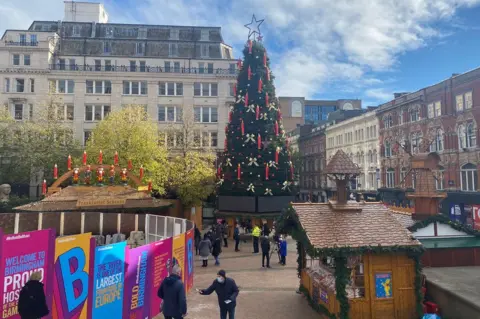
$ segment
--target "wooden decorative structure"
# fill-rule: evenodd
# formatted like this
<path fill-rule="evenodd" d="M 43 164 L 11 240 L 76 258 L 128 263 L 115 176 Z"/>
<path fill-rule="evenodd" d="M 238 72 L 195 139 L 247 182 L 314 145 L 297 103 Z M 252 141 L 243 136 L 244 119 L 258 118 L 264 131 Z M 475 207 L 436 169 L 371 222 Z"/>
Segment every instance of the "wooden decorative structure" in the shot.
<path fill-rule="evenodd" d="M 346 182 L 350 176 L 358 174 L 358 168 L 341 149 L 334 156 L 326 168 L 326 172 L 337 184 L 337 200 L 319 204 L 293 204 L 288 211 L 279 222 L 279 228 L 288 231 L 298 242 L 299 263 L 298 270 L 301 281 L 301 291 L 309 298 L 315 309 L 330 318 L 350 318 L 355 319 L 382 318 L 412 319 L 419 316 L 422 310 L 420 257 L 423 251 L 422 246 L 389 211 L 382 203 L 347 201 Z"/>

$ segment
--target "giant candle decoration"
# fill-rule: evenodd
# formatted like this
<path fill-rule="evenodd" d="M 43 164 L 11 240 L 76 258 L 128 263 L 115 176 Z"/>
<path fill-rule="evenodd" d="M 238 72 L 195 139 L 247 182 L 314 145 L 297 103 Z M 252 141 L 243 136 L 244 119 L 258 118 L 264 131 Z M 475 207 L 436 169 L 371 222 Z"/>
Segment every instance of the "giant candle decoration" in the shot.
<path fill-rule="evenodd" d="M 68 155 L 67 162 L 67 169 L 70 171 L 72 168 L 72 162 L 71 155 Z"/>
<path fill-rule="evenodd" d="M 268 93 L 265 93 L 265 104 L 268 108 L 269 102 L 269 98 Z"/>
<path fill-rule="evenodd" d="M 280 121 L 282 117 L 281 111 L 282 110 L 278 109 L 277 114 L 277 120 Z"/>
<path fill-rule="evenodd" d="M 267 66 L 267 53 L 265 48 L 263 58 L 263 64 L 266 68 Z"/>
<path fill-rule="evenodd" d="M 227 149 L 227 140 L 225 137 L 224 144 L 224 150 L 226 153 Z"/>
<path fill-rule="evenodd" d="M 258 93 L 261 93 L 262 91 L 263 83 L 261 79 L 259 79 L 258 84 Z"/>
<path fill-rule="evenodd" d="M 55 164 L 53 170 L 53 177 L 54 179 L 58 179 L 58 169 L 57 164 Z"/>
<path fill-rule="evenodd" d="M 241 169 L 240 164 L 237 164 L 237 179 L 240 180 L 241 178 Z"/>
<path fill-rule="evenodd" d="M 85 150 L 83 153 L 82 164 L 85 166 L 87 163 L 87 153 Z"/>
<path fill-rule="evenodd" d="M 278 121 L 275 121 L 275 135 L 278 136 L 279 132 L 279 130 Z"/>
<path fill-rule="evenodd" d="M 257 142 L 258 146 L 257 144 L 259 150 L 261 149 L 262 141 L 261 142 L 261 137 L 260 133 L 258 133 Z"/>
<path fill-rule="evenodd" d="M 241 132 L 242 136 L 246 134 L 245 133 L 244 122 L 242 118 L 241 120 L 241 126 L 240 124 L 241 128 Z"/>
<path fill-rule="evenodd" d="M 152 181 L 149 181 L 148 184 L 148 192 L 151 192 L 152 190 Z"/>
<path fill-rule="evenodd" d="M 258 104 L 256 107 L 256 120 L 259 120 L 260 109 Z"/>
<path fill-rule="evenodd" d="M 249 49 L 248 53 L 251 54 L 252 52 L 252 48 L 253 44 L 251 40 L 249 40 L 248 43 Z"/>
<path fill-rule="evenodd" d="M 101 164 L 103 163 L 103 154 L 102 150 L 100 150 L 98 159 L 98 163 Z"/>
<path fill-rule="evenodd" d="M 275 157 L 275 161 L 278 165 L 279 159 L 279 157 L 280 147 L 278 147 L 276 148 Z"/>
<path fill-rule="evenodd" d="M 251 74 L 252 76 L 251 68 L 249 65 L 248 69 L 247 73 L 248 71 L 248 80 L 251 80 Z"/>
<path fill-rule="evenodd" d="M 237 68 L 240 69 L 241 69 L 242 65 L 242 60 L 239 58 L 237 62 Z"/>
<path fill-rule="evenodd" d="M 133 169 L 133 165 L 131 160 L 128 160 L 128 164 L 127 168 L 128 170 L 132 170 Z"/>
<path fill-rule="evenodd" d="M 232 112 L 234 111 L 229 111 L 228 120 L 230 123 L 232 120 Z"/>
<path fill-rule="evenodd" d="M 267 162 L 265 169 L 265 179 L 268 180 L 269 178 L 269 166 Z"/>
<path fill-rule="evenodd" d="M 144 174 L 144 170 L 143 166 L 141 166 L 139 171 L 140 179 L 141 181 L 143 178 Z"/>
<path fill-rule="evenodd" d="M 118 166 L 119 162 L 118 152 L 116 151 L 114 155 L 114 165 L 117 166 Z"/>
<path fill-rule="evenodd" d="M 266 77 L 269 82 L 270 80 L 270 71 L 268 67 L 267 66 L 266 73 Z"/>
<path fill-rule="evenodd" d="M 235 98 L 237 95 L 237 87 L 236 82 L 233 87 L 233 91 Z"/>
<path fill-rule="evenodd" d="M 248 107 L 248 91 L 245 96 L 245 107 Z"/>
<path fill-rule="evenodd" d="M 47 191 L 47 184 L 45 179 L 44 178 L 42 185 L 42 194 L 45 195 L 46 195 Z"/>

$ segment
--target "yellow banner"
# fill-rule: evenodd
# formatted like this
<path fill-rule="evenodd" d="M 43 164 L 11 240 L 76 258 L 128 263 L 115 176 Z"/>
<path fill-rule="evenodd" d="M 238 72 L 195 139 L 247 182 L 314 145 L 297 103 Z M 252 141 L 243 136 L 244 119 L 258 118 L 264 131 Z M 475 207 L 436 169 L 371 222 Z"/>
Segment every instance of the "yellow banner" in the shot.
<path fill-rule="evenodd" d="M 90 200 L 78 200 L 76 206 L 77 207 L 84 207 L 103 206 L 120 206 L 125 204 L 126 200 L 124 199 L 94 199 Z"/>
<path fill-rule="evenodd" d="M 173 253 L 173 258 L 176 259 L 178 265 L 181 267 L 182 271 L 182 280 L 184 283 L 186 269 L 185 268 L 185 233 L 181 234 L 173 237 L 173 247 L 172 251 Z"/>

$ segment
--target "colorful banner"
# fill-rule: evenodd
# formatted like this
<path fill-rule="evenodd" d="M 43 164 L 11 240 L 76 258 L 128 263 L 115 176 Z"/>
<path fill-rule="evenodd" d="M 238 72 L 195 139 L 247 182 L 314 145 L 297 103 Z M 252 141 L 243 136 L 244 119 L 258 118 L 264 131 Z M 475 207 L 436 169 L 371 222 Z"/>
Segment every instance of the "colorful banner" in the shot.
<path fill-rule="evenodd" d="M 126 241 L 122 242 L 98 247 L 95 250 L 93 297 L 93 302 L 92 319 L 117 318 L 122 318 L 125 265 L 125 261 Z"/>
<path fill-rule="evenodd" d="M 150 292 L 147 297 L 150 303 L 150 319 L 158 315 L 160 311 L 161 300 L 157 294 L 159 288 L 164 278 L 168 277 L 170 273 L 173 262 L 172 259 L 172 238 L 169 238 L 150 244 L 149 267 L 148 266 L 149 272 L 150 288 Z"/>
<path fill-rule="evenodd" d="M 185 273 L 185 287 L 187 293 L 193 288 L 194 258 L 195 253 L 194 240 L 194 229 L 192 229 L 186 233 L 185 238 L 185 267 L 184 265 Z"/>
<path fill-rule="evenodd" d="M 146 279 L 150 272 L 148 267 L 150 258 L 149 251 L 153 244 L 141 246 L 133 249 L 128 249 L 126 254 L 127 266 L 125 277 L 125 286 L 123 319 L 127 319 L 148 318 L 149 314 L 148 299 L 147 290 L 148 292 L 148 282 L 150 282 L 151 278 Z"/>
<path fill-rule="evenodd" d="M 375 284 L 376 298 L 391 298 L 392 296 L 392 274 L 390 273 L 376 273 L 375 276 Z"/>
<path fill-rule="evenodd" d="M 91 257 L 93 253 L 93 247 L 91 233 L 82 234 L 57 238 L 55 249 L 55 266 L 54 287 L 53 306 L 51 312 L 54 319 L 90 319 L 91 298 L 88 298 L 93 278 L 91 275 Z"/>
<path fill-rule="evenodd" d="M 27 282 L 33 272 L 40 272 L 42 276 L 41 282 L 43 283 L 47 300 L 47 304 L 51 304 L 52 296 L 53 263 L 54 257 L 54 253 L 55 233 L 53 229 L 43 230 L 3 236 L 1 252 L 1 272 L 4 277 L 0 284 L 2 289 L 2 319 L 20 319 L 17 308 L 19 295 L 22 288 Z"/>
<path fill-rule="evenodd" d="M 177 265 L 179 265 L 181 269 L 181 277 L 183 282 L 185 283 L 185 233 L 183 233 L 173 237 L 172 254 L 173 255 L 172 266 Z"/>

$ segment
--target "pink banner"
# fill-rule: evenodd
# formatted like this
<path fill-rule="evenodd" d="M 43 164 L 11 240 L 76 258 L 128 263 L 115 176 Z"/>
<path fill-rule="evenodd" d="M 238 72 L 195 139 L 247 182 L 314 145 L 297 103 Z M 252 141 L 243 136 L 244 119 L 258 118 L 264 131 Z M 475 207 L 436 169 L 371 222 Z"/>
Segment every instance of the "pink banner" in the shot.
<path fill-rule="evenodd" d="M 141 246 L 133 249 L 127 249 L 127 253 L 126 257 L 127 267 L 124 285 L 124 302 L 123 319 L 139 319 L 148 318 L 149 314 L 149 303 L 148 284 L 151 280 L 149 269 L 149 251 L 153 244 Z"/>
<path fill-rule="evenodd" d="M 148 297 L 150 300 L 150 319 L 156 316 L 159 314 L 160 310 L 161 301 L 157 294 L 159 288 L 164 278 L 168 277 L 171 271 L 172 259 L 172 248 L 173 242 L 172 237 L 161 241 L 150 244 L 149 265 L 149 279 L 151 282 L 149 286 L 150 290 Z"/>
<path fill-rule="evenodd" d="M 43 275 L 41 281 L 44 285 L 45 293 L 47 300 L 47 305 L 51 305 L 52 301 L 52 289 L 54 252 L 55 232 L 51 229 L 43 230 L 3 236 L 1 254 L 2 252 L 0 270 L 4 277 L 0 284 L 2 293 L 2 319 L 20 319 L 17 308 L 19 295 L 19 292 L 29 279 L 31 274 L 38 271 Z"/>

